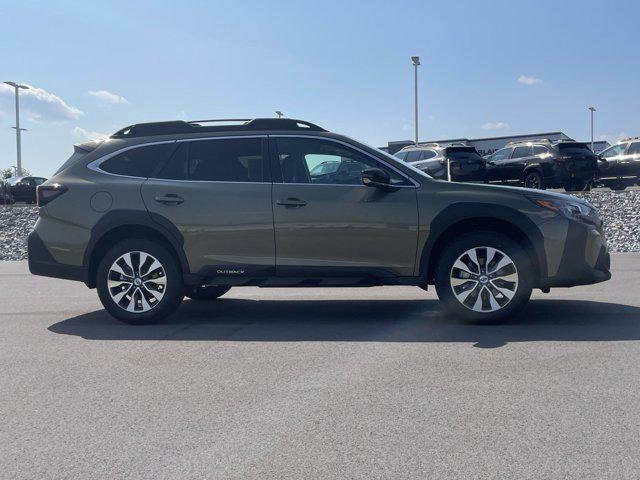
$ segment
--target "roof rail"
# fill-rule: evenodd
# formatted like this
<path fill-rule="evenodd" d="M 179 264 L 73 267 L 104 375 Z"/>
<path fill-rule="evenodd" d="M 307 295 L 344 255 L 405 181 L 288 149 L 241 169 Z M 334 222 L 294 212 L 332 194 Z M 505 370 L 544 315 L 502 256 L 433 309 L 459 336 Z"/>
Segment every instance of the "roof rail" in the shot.
<path fill-rule="evenodd" d="M 546 143 L 551 144 L 552 142 L 550 139 L 546 138 L 540 138 L 536 139 L 531 139 L 512 141 L 506 144 L 509 146 L 517 145 L 521 144 L 540 143 Z"/>
<path fill-rule="evenodd" d="M 284 118 L 256 118 L 254 119 L 216 119 L 189 121 L 188 122 L 179 120 L 173 121 L 152 122 L 135 124 L 122 128 L 113 134 L 110 138 L 126 138 L 163 135 L 209 132 L 240 131 L 278 130 L 295 131 L 327 131 L 312 123 L 306 121 Z M 243 122 L 239 124 L 223 125 L 201 125 L 205 123 L 228 123 L 231 122 Z"/>

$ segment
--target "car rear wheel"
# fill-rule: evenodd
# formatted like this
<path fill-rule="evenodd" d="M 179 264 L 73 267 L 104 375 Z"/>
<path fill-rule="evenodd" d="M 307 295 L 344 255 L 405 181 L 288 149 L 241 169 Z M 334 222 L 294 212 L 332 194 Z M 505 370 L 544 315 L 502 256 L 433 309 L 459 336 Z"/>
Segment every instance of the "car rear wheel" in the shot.
<path fill-rule="evenodd" d="M 98 267 L 96 283 L 99 297 L 106 310 L 114 317 L 126 323 L 139 325 L 156 323 L 170 314 L 178 307 L 183 297 L 183 283 L 181 269 L 172 254 L 162 245 L 146 239 L 132 239 L 118 243 L 105 254 Z"/>
<path fill-rule="evenodd" d="M 523 183 L 525 188 L 537 189 L 541 189 L 541 190 L 545 189 L 544 180 L 539 171 L 533 171 L 526 174 Z"/>
<path fill-rule="evenodd" d="M 442 253 L 436 269 L 435 280 L 437 293 L 444 306 L 445 310 L 450 316 L 474 323 L 488 324 L 499 323 L 512 318 L 522 309 L 529 299 L 532 291 L 533 270 L 530 259 L 524 250 L 506 236 L 493 232 L 476 232 L 464 235 L 451 243 Z"/>
<path fill-rule="evenodd" d="M 185 296 L 193 300 L 200 301 L 209 301 L 214 300 L 220 297 L 228 292 L 232 288 L 227 286 L 190 286 L 185 289 Z"/>

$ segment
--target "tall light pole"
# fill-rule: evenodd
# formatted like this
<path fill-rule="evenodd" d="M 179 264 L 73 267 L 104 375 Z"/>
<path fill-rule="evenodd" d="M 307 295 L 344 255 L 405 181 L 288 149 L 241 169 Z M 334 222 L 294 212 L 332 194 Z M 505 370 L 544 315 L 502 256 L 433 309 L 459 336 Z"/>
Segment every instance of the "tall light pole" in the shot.
<path fill-rule="evenodd" d="M 591 106 L 587 108 L 590 112 L 591 122 L 591 150 L 594 151 L 594 112 L 596 111 L 595 107 Z"/>
<path fill-rule="evenodd" d="M 420 61 L 419 56 L 412 56 L 411 58 L 414 68 L 414 102 L 415 124 L 415 144 L 418 145 L 418 66 L 420 65 Z"/>
<path fill-rule="evenodd" d="M 5 81 L 4 83 L 11 86 L 15 89 L 15 105 L 16 125 L 17 126 L 13 127 L 16 131 L 17 164 L 17 175 L 18 177 L 22 175 L 21 148 L 21 132 L 26 129 L 20 129 L 19 116 L 19 89 L 28 89 L 28 86 L 9 81 Z"/>

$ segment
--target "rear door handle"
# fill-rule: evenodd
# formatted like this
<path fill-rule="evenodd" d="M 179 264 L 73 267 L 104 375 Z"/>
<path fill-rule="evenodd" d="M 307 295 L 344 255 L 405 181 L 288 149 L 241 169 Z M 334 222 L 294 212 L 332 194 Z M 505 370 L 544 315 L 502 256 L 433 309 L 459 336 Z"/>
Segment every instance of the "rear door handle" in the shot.
<path fill-rule="evenodd" d="M 153 199 L 157 202 L 160 203 L 167 205 L 178 205 L 184 202 L 184 199 L 178 195 L 174 194 L 167 194 L 164 196 L 157 196 Z"/>
<path fill-rule="evenodd" d="M 304 201 L 296 198 L 288 198 L 283 200 L 278 200 L 276 201 L 277 205 L 285 206 L 287 208 L 299 208 L 304 206 L 308 203 Z"/>

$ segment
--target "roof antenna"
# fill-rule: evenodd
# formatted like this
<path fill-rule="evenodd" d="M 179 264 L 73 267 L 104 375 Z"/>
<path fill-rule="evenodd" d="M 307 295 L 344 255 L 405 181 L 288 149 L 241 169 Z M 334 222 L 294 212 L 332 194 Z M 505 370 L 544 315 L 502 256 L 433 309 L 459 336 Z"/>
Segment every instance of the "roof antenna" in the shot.
<path fill-rule="evenodd" d="M 283 118 L 284 114 L 280 111 L 275 111 L 275 112 L 278 117 L 279 118 Z"/>

